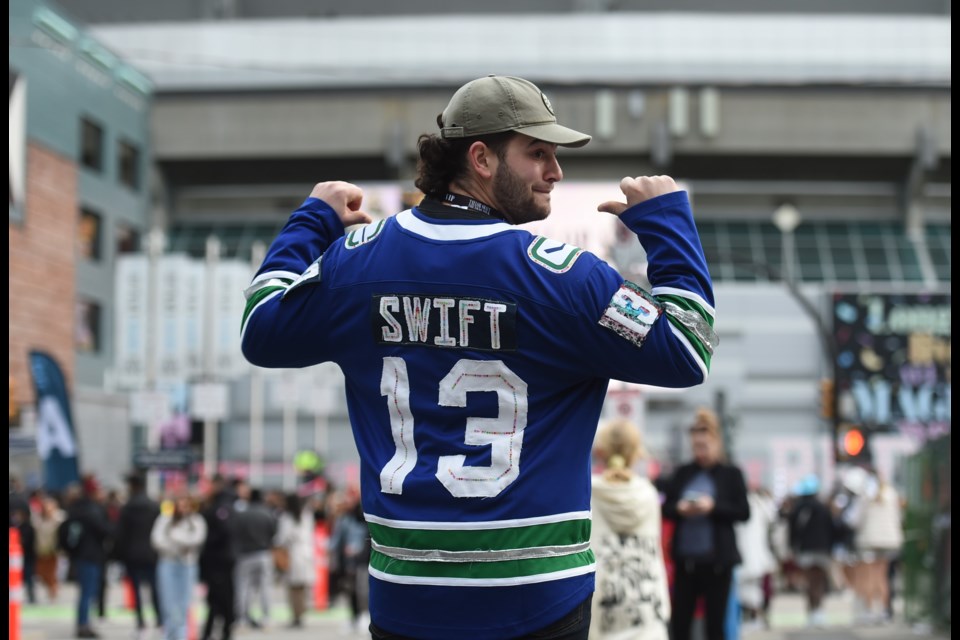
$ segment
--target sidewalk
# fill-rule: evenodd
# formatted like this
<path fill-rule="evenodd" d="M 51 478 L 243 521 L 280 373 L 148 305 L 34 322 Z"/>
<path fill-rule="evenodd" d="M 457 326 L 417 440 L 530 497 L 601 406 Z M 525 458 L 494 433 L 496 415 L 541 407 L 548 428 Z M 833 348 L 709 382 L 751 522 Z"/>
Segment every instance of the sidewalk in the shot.
<path fill-rule="evenodd" d="M 911 640 L 915 638 L 933 638 L 944 640 L 950 636 L 934 634 L 927 630 L 910 628 L 900 617 L 892 624 L 853 628 L 852 623 L 852 596 L 846 593 L 833 594 L 825 600 L 826 625 L 825 629 L 805 629 L 806 618 L 804 600 L 799 594 L 781 593 L 775 596 L 771 609 L 771 630 L 743 631 L 740 640 Z M 273 590 L 272 624 L 262 631 L 243 626 L 236 629 L 235 637 L 244 640 L 355 640 L 369 637 L 369 633 L 352 633 L 349 629 L 347 608 L 339 601 L 326 611 L 310 611 L 306 617 L 304 628 L 288 630 L 289 612 L 283 591 L 278 587 Z M 46 604 L 43 589 L 38 590 L 39 604 L 22 606 L 22 640 L 67 640 L 73 638 L 77 590 L 74 584 L 63 585 L 57 604 Z M 104 640 L 133 640 L 135 624 L 133 613 L 122 607 L 122 589 L 112 584 L 109 594 L 108 616 L 106 620 L 93 619 L 93 624 Z M 199 627 L 205 619 L 206 612 L 199 595 L 193 611 L 198 633 L 190 640 L 199 640 Z M 153 628 L 147 638 L 157 640 L 162 637 L 159 631 Z M 154 619 L 149 608 L 146 614 L 148 623 Z"/>

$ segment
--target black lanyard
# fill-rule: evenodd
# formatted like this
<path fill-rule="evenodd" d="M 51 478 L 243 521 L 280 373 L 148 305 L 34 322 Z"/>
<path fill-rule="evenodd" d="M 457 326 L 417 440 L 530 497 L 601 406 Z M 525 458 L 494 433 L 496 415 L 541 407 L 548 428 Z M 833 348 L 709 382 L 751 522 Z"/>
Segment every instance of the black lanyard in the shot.
<path fill-rule="evenodd" d="M 496 209 L 487 204 L 464 195 L 452 193 L 445 193 L 439 199 L 444 203 L 504 220 L 506 220 L 505 216 Z"/>

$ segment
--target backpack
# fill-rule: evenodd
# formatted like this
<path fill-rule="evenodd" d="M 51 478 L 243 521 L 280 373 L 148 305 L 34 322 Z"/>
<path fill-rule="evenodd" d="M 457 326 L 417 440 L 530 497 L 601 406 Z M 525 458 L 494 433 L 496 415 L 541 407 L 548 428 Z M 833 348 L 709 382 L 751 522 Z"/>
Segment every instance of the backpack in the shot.
<path fill-rule="evenodd" d="M 68 518 L 59 525 L 57 533 L 58 544 L 61 549 L 71 556 L 79 549 L 81 540 L 84 532 L 84 527 L 83 522 L 75 518 Z"/>

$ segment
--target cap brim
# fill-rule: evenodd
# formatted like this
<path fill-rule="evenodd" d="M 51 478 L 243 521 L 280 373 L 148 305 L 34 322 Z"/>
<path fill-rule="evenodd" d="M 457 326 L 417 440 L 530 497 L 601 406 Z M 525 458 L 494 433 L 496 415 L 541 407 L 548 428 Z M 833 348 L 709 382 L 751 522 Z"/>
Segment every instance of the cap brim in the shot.
<path fill-rule="evenodd" d="M 554 123 L 548 124 L 534 125 L 515 130 L 536 139 L 566 147 L 581 147 L 587 144 L 592 138 L 591 136 Z"/>

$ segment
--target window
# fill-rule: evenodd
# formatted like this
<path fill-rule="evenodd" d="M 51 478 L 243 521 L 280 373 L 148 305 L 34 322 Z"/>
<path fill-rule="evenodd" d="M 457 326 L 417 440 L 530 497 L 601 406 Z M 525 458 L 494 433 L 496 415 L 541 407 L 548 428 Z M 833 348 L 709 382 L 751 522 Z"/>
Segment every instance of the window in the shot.
<path fill-rule="evenodd" d="M 127 141 L 121 139 L 118 143 L 118 178 L 123 185 L 135 190 L 139 188 L 140 168 L 140 151 L 138 147 Z"/>
<path fill-rule="evenodd" d="M 99 172 L 103 170 L 103 128 L 94 122 L 86 118 L 81 118 L 81 136 L 80 161 L 83 166 Z"/>
<path fill-rule="evenodd" d="M 138 252 L 140 249 L 140 234 L 137 230 L 130 226 L 125 224 L 118 224 L 116 228 L 116 254 L 119 255 Z"/>
<path fill-rule="evenodd" d="M 101 306 L 97 303 L 89 300 L 79 299 L 76 304 L 75 333 L 75 346 L 77 351 L 88 353 L 99 353 L 101 345 L 101 338 L 100 334 L 101 324 Z"/>
<path fill-rule="evenodd" d="M 101 259 L 101 216 L 97 213 L 87 208 L 81 208 L 80 216 L 77 235 L 77 252 L 79 257 L 83 259 L 95 261 Z"/>

